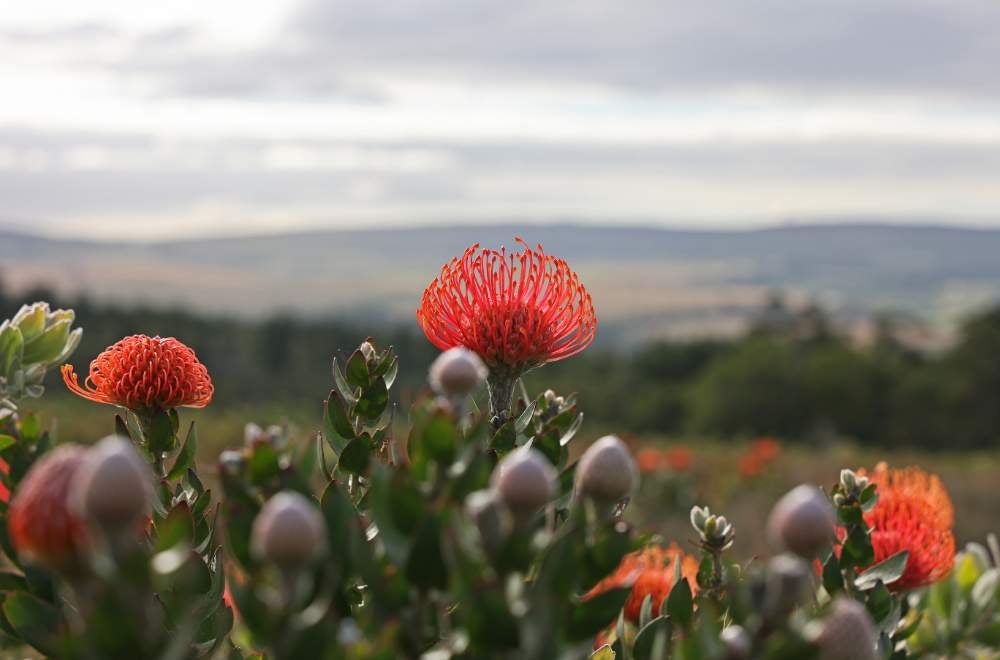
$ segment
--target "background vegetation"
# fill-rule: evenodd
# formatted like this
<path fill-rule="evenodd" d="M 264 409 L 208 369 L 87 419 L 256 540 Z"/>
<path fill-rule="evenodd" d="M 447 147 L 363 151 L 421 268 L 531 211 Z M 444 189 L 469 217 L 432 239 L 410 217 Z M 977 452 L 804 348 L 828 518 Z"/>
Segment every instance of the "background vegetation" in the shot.
<path fill-rule="evenodd" d="M 772 434 L 790 443 L 825 444 L 846 438 L 870 446 L 934 450 L 995 448 L 1000 437 L 1000 310 L 991 308 L 966 320 L 953 347 L 933 355 L 911 350 L 893 338 L 892 329 L 884 326 L 870 346 L 860 348 L 830 330 L 821 313 L 815 309 L 777 324 L 761 324 L 745 337 L 735 341 L 653 342 L 626 353 L 595 349 L 527 376 L 529 390 L 545 385 L 563 393 L 577 390 L 591 431 L 730 439 Z M 300 409 L 313 400 L 318 408 L 331 386 L 330 357 L 357 345 L 370 331 L 349 321 L 305 319 L 281 315 L 261 320 L 201 316 L 178 310 L 99 305 L 85 299 L 61 300 L 50 291 L 34 290 L 18 296 L 0 294 L 0 319 L 12 316 L 22 302 L 45 299 L 75 309 L 86 334 L 73 360 L 81 373 L 99 351 L 125 335 L 137 333 L 172 335 L 194 347 L 212 374 L 217 390 L 214 409 L 271 408 L 293 418 L 310 419 L 316 411 Z M 391 326 L 382 323 L 376 341 L 395 346 L 400 357 L 399 402 L 405 408 L 423 385 L 426 369 L 437 352 L 413 325 Z M 61 390 L 57 374 L 49 375 L 53 395 Z"/>

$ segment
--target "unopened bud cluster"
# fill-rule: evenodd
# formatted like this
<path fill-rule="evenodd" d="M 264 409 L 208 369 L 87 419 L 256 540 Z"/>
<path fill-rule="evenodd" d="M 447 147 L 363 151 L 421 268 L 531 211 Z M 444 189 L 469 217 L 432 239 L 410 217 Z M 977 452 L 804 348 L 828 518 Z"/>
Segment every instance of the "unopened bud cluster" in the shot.
<path fill-rule="evenodd" d="M 692 526 L 698 534 L 702 545 L 707 549 L 717 552 L 727 550 L 733 543 L 735 536 L 735 527 L 724 516 L 712 514 L 708 507 L 702 507 L 694 506 L 691 511 L 690 518 Z"/>
<path fill-rule="evenodd" d="M 870 481 L 867 477 L 859 475 L 850 469 L 841 470 L 839 487 L 833 496 L 834 503 L 838 506 L 848 506 L 860 502 L 862 494 L 869 485 Z"/>
<path fill-rule="evenodd" d="M 10 354 L 20 354 L 19 360 L 5 360 L 0 355 L 0 409 L 16 410 L 14 401 L 23 397 L 40 397 L 44 390 L 42 383 L 49 367 L 66 361 L 79 344 L 83 331 L 79 328 L 71 330 L 76 314 L 71 310 L 51 310 L 47 302 L 37 302 L 30 305 L 23 305 L 14 317 L 0 324 L 0 346 L 7 347 Z"/>

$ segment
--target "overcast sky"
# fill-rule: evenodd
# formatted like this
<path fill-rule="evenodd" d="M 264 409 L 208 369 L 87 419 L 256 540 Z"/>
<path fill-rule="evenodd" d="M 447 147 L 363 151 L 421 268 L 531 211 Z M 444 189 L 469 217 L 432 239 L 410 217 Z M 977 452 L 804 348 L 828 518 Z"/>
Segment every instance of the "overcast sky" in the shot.
<path fill-rule="evenodd" d="M 690 227 L 739 227 L 858 218 L 1000 226 L 1000 2 L 993 0 L 754 0 L 714 1 L 474 0 L 189 0 L 143 4 L 127 0 L 34 0 L 4 6 L 0 28 L 0 225 L 57 234 L 128 238 L 418 223 L 574 220 L 601 223 L 651 223 Z"/>

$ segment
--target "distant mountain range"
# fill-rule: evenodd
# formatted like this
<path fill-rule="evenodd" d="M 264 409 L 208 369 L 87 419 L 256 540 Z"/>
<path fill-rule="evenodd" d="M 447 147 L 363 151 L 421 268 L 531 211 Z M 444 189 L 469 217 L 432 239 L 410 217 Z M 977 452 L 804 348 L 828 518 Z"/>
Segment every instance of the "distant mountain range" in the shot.
<path fill-rule="evenodd" d="M 277 311 L 326 316 L 346 315 L 390 319 L 411 319 L 423 287 L 437 274 L 440 265 L 472 243 L 512 246 L 516 234 L 569 261 L 593 294 L 606 340 L 671 335 L 727 334 L 739 331 L 772 291 L 781 289 L 793 300 L 815 299 L 841 316 L 861 316 L 877 310 L 900 310 L 944 329 L 970 310 L 1000 299 L 1000 231 L 920 226 L 874 225 L 788 226 L 749 231 L 700 231 L 560 225 L 521 227 L 498 225 L 320 232 L 145 244 L 65 241 L 0 231 L 0 275 L 8 288 L 17 289 L 43 283 L 64 292 L 86 292 L 97 299 L 156 305 L 186 305 L 222 314 L 259 315 Z"/>

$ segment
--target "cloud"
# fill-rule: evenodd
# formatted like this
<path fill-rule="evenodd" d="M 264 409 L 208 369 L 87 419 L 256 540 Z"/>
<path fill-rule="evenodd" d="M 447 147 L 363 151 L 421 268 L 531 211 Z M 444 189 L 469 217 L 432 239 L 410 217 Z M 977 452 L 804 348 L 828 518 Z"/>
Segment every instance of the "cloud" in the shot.
<path fill-rule="evenodd" d="M 812 2 L 765 0 L 754 2 L 636 0 L 626 4 L 592 0 L 565 0 L 542 3 L 525 0 L 498 3 L 487 0 L 406 0 L 373 4 L 365 0 L 309 0 L 291 22 L 281 40 L 300 45 L 301 63 L 350 71 L 390 71 L 455 76 L 478 83 L 493 77 L 618 86 L 646 90 L 717 87 L 786 88 L 791 90 L 937 92 L 978 95 L 1000 92 L 994 64 L 1000 60 L 1000 5 L 992 0 L 956 0 L 946 3 L 917 0 L 828 0 Z"/>
<path fill-rule="evenodd" d="M 223 138 L 165 141 L 137 135 L 54 132 L 9 128 L 0 130 L 0 213 L 5 220 L 31 220 L 41 229 L 107 237 L 148 225 L 167 235 L 183 230 L 191 233 L 236 232 L 278 224 L 309 227 L 426 222 L 479 222 L 511 219 L 541 221 L 569 219 L 599 222 L 643 221 L 669 224 L 726 226 L 732 223 L 762 224 L 796 218 L 862 215 L 952 221 L 996 222 L 1000 201 L 1000 152 L 993 144 L 927 143 L 841 139 L 818 142 L 735 142 L 726 140 L 641 146 L 593 143 L 378 141 Z"/>

